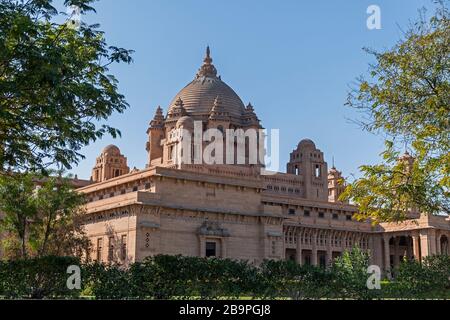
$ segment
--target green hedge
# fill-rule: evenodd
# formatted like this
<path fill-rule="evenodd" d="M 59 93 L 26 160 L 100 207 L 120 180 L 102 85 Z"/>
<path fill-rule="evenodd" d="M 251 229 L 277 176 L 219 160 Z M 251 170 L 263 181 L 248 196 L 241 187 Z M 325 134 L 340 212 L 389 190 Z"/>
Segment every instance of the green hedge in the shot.
<path fill-rule="evenodd" d="M 383 282 L 382 290 L 368 290 L 366 286 L 368 257 L 357 248 L 345 254 L 327 269 L 308 266 L 302 266 L 290 261 L 266 261 L 257 266 L 241 261 L 175 256 L 156 256 L 148 259 L 141 263 L 134 263 L 128 268 L 93 263 L 80 265 L 80 260 L 68 257 L 48 257 L 35 259 L 5 262 L 0 262 L 0 296 L 8 298 L 26 298 L 43 299 L 66 298 L 70 299 L 92 297 L 98 299 L 225 299 L 245 297 L 257 299 L 312 299 L 335 298 L 365 299 L 388 298 L 449 298 L 450 286 L 450 259 L 447 255 L 428 258 L 422 265 L 416 262 L 404 262 L 399 269 L 394 272 L 396 280 Z M 66 285 L 69 275 L 66 269 L 71 265 L 81 266 L 82 287 L 78 290 L 69 290 Z"/>
<path fill-rule="evenodd" d="M 67 289 L 67 280 L 70 275 L 67 272 L 67 268 L 72 265 L 80 265 L 80 260 L 70 257 L 47 257 L 25 260 L 21 260 L 6 262 L 0 262 L 0 296 L 8 298 L 30 298 L 34 299 L 53 298 L 72 298 L 80 296 L 80 291 Z"/>

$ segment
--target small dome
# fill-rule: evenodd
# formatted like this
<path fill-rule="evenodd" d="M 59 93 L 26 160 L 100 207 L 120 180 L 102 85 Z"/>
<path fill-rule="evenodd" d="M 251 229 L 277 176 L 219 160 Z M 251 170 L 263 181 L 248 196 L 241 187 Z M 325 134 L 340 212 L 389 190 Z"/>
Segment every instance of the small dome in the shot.
<path fill-rule="evenodd" d="M 103 149 L 102 153 L 106 154 L 107 153 L 109 154 L 120 155 L 120 150 L 117 146 L 113 145 L 109 145 Z"/>
<path fill-rule="evenodd" d="M 301 141 L 298 146 L 299 149 L 316 149 L 316 145 L 315 144 L 312 140 L 308 139 L 305 139 Z"/>
<path fill-rule="evenodd" d="M 185 117 L 182 117 L 177 121 L 176 128 L 193 129 L 194 129 L 194 121 L 191 117 L 187 116 L 183 116 Z"/>

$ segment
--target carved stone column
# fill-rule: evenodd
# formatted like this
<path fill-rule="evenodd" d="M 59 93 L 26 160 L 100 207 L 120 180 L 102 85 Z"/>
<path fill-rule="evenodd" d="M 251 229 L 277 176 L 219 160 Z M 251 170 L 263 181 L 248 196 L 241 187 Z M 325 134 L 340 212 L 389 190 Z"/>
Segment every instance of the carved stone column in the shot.
<path fill-rule="evenodd" d="M 298 234 L 297 235 L 297 251 L 296 260 L 299 265 L 302 265 L 302 230 L 300 227 Z"/>
<path fill-rule="evenodd" d="M 436 230 L 434 229 L 428 229 L 429 241 L 429 246 L 430 250 L 429 255 L 435 255 L 437 254 L 436 241 Z"/>
<path fill-rule="evenodd" d="M 436 244 L 436 254 L 438 255 L 442 254 L 441 249 L 440 240 L 441 234 L 438 232 L 436 232 L 435 242 Z"/>
<path fill-rule="evenodd" d="M 420 248 L 420 239 L 419 234 L 418 232 L 414 232 L 412 233 L 413 249 L 413 255 L 416 260 L 421 261 Z"/>
<path fill-rule="evenodd" d="M 333 259 L 332 254 L 332 231 L 330 230 L 328 231 L 327 242 L 327 263 L 330 264 L 331 264 Z"/>
<path fill-rule="evenodd" d="M 427 230 L 420 230 L 420 240 L 421 256 L 421 260 L 430 255 L 430 247 L 428 234 Z"/>
<path fill-rule="evenodd" d="M 389 243 L 390 237 L 386 235 L 385 234 L 383 238 L 384 242 L 384 268 L 385 272 L 391 271 L 390 270 L 390 248 Z"/>
<path fill-rule="evenodd" d="M 314 231 L 313 229 L 312 244 L 312 250 L 311 263 L 313 266 L 317 266 L 318 264 L 317 247 L 317 233 L 318 233 L 316 229 Z"/>

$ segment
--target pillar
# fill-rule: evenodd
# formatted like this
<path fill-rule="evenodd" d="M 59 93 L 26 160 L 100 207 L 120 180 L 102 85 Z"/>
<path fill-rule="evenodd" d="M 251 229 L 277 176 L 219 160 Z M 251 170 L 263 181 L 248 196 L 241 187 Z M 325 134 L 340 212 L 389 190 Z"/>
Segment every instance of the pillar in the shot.
<path fill-rule="evenodd" d="M 434 229 L 428 229 L 429 241 L 430 250 L 429 255 L 435 255 L 437 254 L 436 241 L 436 230 Z"/>
<path fill-rule="evenodd" d="M 327 244 L 327 263 L 330 264 L 331 264 L 333 260 L 332 253 L 332 232 L 330 231 L 328 231 Z"/>
<path fill-rule="evenodd" d="M 414 232 L 412 235 L 413 247 L 413 255 L 416 260 L 421 261 L 420 246 L 420 239 L 419 234 L 418 232 Z"/>
<path fill-rule="evenodd" d="M 389 236 L 385 236 L 383 237 L 384 243 L 384 266 L 385 272 L 388 272 L 390 269 L 390 250 L 389 241 L 390 237 Z"/>
<path fill-rule="evenodd" d="M 438 233 L 436 233 L 435 241 L 436 245 L 436 253 L 437 255 L 441 255 L 442 254 L 441 250 L 440 239 L 441 235 Z"/>
<path fill-rule="evenodd" d="M 302 238 L 302 230 L 300 229 L 297 236 L 297 252 L 296 259 L 298 264 L 301 265 L 302 265 L 302 242 L 301 244 Z"/>
<path fill-rule="evenodd" d="M 312 239 L 313 241 L 312 246 L 312 250 L 311 263 L 313 266 L 317 266 L 318 265 L 317 248 L 317 230 L 314 230 Z"/>
<path fill-rule="evenodd" d="M 430 255 L 430 250 L 428 233 L 427 230 L 420 230 L 420 242 L 421 254 L 421 258 L 422 260 L 426 257 Z"/>

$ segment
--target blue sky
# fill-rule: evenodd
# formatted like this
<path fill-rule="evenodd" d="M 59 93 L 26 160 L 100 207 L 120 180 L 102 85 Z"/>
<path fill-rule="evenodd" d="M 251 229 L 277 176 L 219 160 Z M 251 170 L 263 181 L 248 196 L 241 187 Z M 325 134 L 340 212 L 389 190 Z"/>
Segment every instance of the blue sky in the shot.
<path fill-rule="evenodd" d="M 111 143 L 116 144 L 128 158 L 129 167 L 145 168 L 147 158 L 145 147 L 147 126 L 159 104 L 166 112 L 169 103 L 179 90 L 192 80 L 202 61 L 206 45 L 210 44 L 214 62 L 223 80 L 235 90 L 245 103 L 252 102 L 264 127 L 268 129 L 280 128 L 281 171 L 284 171 L 290 153 L 302 138 L 311 138 L 324 153 L 328 162 L 334 157 L 337 167 L 347 176 L 358 173 L 359 165 L 378 162 L 383 145 L 382 138 L 361 131 L 359 127 L 348 120 L 359 116 L 344 106 L 349 84 L 358 76 L 366 72 L 371 58 L 361 48 L 366 47 L 382 50 L 391 47 L 401 36 L 401 29 L 418 16 L 417 10 L 424 6 L 431 7 L 431 0 L 318 0 L 312 1 L 286 0 L 117 0 L 102 0 L 94 4 L 98 14 L 90 14 L 83 18 L 89 23 L 100 23 L 110 44 L 135 50 L 133 65 L 116 65 L 111 70 L 120 82 L 120 89 L 131 106 L 124 114 L 114 114 L 107 122 L 122 131 L 122 139 L 107 137 L 81 150 L 86 157 L 72 172 L 83 178 L 89 178 L 96 158 L 103 147 Z M 366 28 L 367 6 L 375 4 L 381 8 L 382 30 L 371 30 Z"/>

